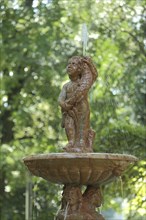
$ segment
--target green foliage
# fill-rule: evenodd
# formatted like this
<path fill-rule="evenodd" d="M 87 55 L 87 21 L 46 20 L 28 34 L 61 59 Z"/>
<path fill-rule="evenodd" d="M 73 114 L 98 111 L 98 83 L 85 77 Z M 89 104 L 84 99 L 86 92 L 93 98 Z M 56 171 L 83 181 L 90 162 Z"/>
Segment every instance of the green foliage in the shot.
<path fill-rule="evenodd" d="M 105 151 L 112 153 L 123 153 L 132 154 L 142 159 L 144 159 L 146 155 L 145 154 L 146 133 L 146 129 L 143 126 L 117 122 L 115 125 L 114 123 L 107 125 L 109 126 L 105 128 L 101 131 L 99 140 L 97 141 L 97 145 L 100 146 L 100 150 L 102 151 L 106 150 Z"/>
<path fill-rule="evenodd" d="M 146 76 L 145 72 L 146 68 L 145 59 L 146 54 L 145 45 L 146 21 L 144 17 L 145 7 L 144 1 L 124 0 L 120 1 L 116 0 L 108 1 L 90 0 L 90 2 L 81 0 L 77 3 L 73 0 L 68 1 L 60 0 L 45 1 L 21 0 L 11 1 L 3 0 L 1 13 L 2 17 L 1 54 L 1 107 L 1 161 L 0 165 L 1 173 L 0 179 L 1 211 L 3 220 L 20 220 L 25 218 L 25 202 L 26 170 L 21 159 L 25 156 L 38 153 L 59 152 L 64 145 L 66 138 L 60 126 L 61 116 L 57 103 L 57 98 L 62 86 L 67 79 L 65 68 L 69 57 L 82 54 L 82 48 L 80 40 L 81 23 L 87 22 L 89 34 L 88 54 L 93 58 L 99 72 L 99 78 L 90 93 L 91 112 L 91 120 L 92 126 L 96 131 L 95 152 L 128 153 L 136 156 L 141 160 L 123 175 L 124 196 L 123 200 L 127 208 L 120 206 L 122 200 L 120 190 L 115 190 L 115 183 L 104 187 L 105 200 L 104 211 L 108 218 L 114 218 L 114 211 L 108 209 L 112 207 L 119 213 L 124 213 L 124 218 L 131 220 L 139 220 L 143 218 L 144 200 L 143 196 L 144 192 L 144 165 L 145 149 L 146 99 L 146 93 L 145 86 Z M 33 190 L 33 218 L 38 219 L 52 219 L 59 207 L 61 188 L 37 178 L 32 178 Z"/>

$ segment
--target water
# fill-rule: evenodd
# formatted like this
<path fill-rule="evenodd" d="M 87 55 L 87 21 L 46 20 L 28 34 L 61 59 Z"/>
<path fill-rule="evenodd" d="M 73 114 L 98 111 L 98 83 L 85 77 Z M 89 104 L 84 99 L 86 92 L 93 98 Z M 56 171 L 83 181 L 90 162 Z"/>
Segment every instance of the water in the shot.
<path fill-rule="evenodd" d="M 83 51 L 83 56 L 87 55 L 86 54 L 87 47 L 88 37 L 88 33 L 87 26 L 84 22 L 84 24 L 82 24 L 82 37 Z"/>
<path fill-rule="evenodd" d="M 102 203 L 100 207 L 98 207 L 98 210 L 99 214 L 102 214 L 102 206 L 103 208 Z"/>
<path fill-rule="evenodd" d="M 65 211 L 64 220 L 66 220 L 68 212 L 68 209 L 69 203 L 68 201 Z"/>
<path fill-rule="evenodd" d="M 123 186 L 123 182 L 121 176 L 119 178 L 120 185 L 121 195 L 122 199 L 124 196 Z"/>
<path fill-rule="evenodd" d="M 56 213 L 56 215 L 54 218 L 54 220 L 56 220 L 56 217 L 57 216 L 58 216 L 60 209 L 60 207 L 59 207 Z"/>

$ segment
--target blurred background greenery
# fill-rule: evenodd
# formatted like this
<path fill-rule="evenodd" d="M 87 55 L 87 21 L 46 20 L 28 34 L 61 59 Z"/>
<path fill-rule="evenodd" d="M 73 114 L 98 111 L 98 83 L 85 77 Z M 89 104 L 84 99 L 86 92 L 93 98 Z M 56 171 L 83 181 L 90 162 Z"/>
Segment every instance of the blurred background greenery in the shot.
<path fill-rule="evenodd" d="M 61 186 L 48 183 L 40 178 L 29 177 L 22 161 L 23 156 L 41 153 L 60 152 L 66 141 L 66 137 L 60 125 L 61 115 L 57 102 L 57 98 L 62 86 L 68 78 L 65 70 L 68 59 L 74 55 L 82 55 L 81 34 L 81 23 L 86 23 L 88 27 L 89 39 L 87 55 L 91 56 L 99 72 L 99 78 L 90 92 L 91 118 L 91 124 L 96 133 L 96 138 L 94 146 L 95 152 L 125 153 L 137 156 L 141 160 L 134 166 L 129 168 L 122 178 L 107 186 L 103 186 L 104 203 L 101 211 L 108 220 L 143 220 L 145 213 L 145 200 L 144 169 L 145 147 L 146 141 L 145 137 L 146 111 L 146 90 L 145 86 L 146 76 L 146 37 L 146 22 L 145 15 L 146 5 L 144 0 L 69 0 L 16 0 L 12 1 L 2 0 L 1 5 L 2 26 L 1 67 L 0 75 L 1 79 L 1 160 L 0 165 L 1 169 L 0 184 L 0 211 L 2 220 L 20 220 L 25 219 L 25 195 L 32 197 L 32 219 L 53 220 L 55 214 L 60 206 Z M 27 195 L 29 187 L 31 195 Z M 123 196 L 121 192 L 123 187 Z"/>

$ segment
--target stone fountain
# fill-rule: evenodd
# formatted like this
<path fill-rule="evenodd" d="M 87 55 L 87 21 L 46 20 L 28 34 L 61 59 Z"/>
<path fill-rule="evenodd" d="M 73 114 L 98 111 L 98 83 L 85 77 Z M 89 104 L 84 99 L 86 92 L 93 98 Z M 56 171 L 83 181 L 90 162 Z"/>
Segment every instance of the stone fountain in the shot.
<path fill-rule="evenodd" d="M 104 220 L 104 217 L 95 210 L 102 205 L 103 197 L 100 189 L 101 185 L 106 184 L 112 181 L 116 178 L 122 175 L 122 174 L 130 164 L 136 162 L 137 158 L 133 156 L 124 154 L 94 153 L 93 150 L 93 142 L 95 137 L 95 133 L 90 126 L 90 113 L 88 99 L 88 93 L 93 84 L 98 76 L 98 73 L 92 61 L 89 57 L 85 57 L 73 56 L 68 63 L 67 70 L 70 80 L 69 82 L 64 85 L 61 92 L 58 100 L 62 113 L 62 126 L 65 130 L 68 141 L 67 145 L 63 148 L 64 152 L 62 153 L 53 153 L 30 156 L 24 158 L 24 162 L 30 172 L 34 175 L 51 182 L 64 185 L 62 195 L 61 208 L 56 217 L 56 220 Z M 83 192 L 83 185 L 85 189 Z"/>

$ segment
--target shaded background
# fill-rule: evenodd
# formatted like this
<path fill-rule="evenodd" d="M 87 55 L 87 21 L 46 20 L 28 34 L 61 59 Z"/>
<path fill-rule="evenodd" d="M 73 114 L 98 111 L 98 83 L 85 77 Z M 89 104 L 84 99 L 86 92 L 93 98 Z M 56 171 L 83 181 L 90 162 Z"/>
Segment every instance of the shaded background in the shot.
<path fill-rule="evenodd" d="M 1 79 L 1 161 L 0 192 L 1 200 L 0 211 L 2 220 L 20 220 L 25 219 L 25 207 L 32 219 L 53 220 L 55 214 L 60 206 L 61 186 L 48 183 L 40 178 L 29 177 L 22 161 L 23 156 L 40 153 L 60 152 L 66 141 L 66 137 L 60 125 L 61 115 L 57 102 L 57 98 L 62 86 L 68 78 L 65 69 L 69 58 L 74 55 L 82 55 L 81 34 L 81 23 L 86 23 L 88 27 L 89 39 L 87 55 L 91 56 L 99 72 L 99 77 L 90 92 L 91 118 L 91 124 L 96 133 L 96 138 L 94 146 L 95 152 L 126 153 L 137 156 L 140 160 L 135 166 L 130 168 L 120 179 L 109 185 L 102 188 L 104 196 L 104 203 L 101 211 L 108 220 L 144 220 L 144 197 L 145 193 L 144 178 L 145 137 L 146 111 L 146 91 L 144 86 L 146 79 L 146 40 L 143 36 L 146 36 L 145 1 L 139 0 L 77 0 L 16 0 L 12 1 L 2 0 L 1 4 L 2 26 L 1 69 L 0 75 Z M 32 197 L 32 203 L 27 200 L 25 206 L 25 195 Z"/>

